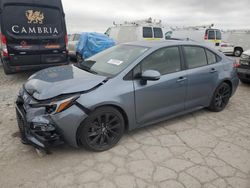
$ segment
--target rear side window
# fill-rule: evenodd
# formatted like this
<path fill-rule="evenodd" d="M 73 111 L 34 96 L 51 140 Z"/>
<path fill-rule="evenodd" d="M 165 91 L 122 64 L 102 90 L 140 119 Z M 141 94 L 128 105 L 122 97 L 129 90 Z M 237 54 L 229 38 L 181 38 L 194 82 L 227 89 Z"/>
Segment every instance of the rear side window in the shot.
<path fill-rule="evenodd" d="M 221 40 L 222 38 L 221 31 L 220 30 L 216 30 L 216 38 L 217 40 Z"/>
<path fill-rule="evenodd" d="M 151 27 L 143 27 L 143 38 L 153 38 L 153 34 L 152 29 Z"/>
<path fill-rule="evenodd" d="M 206 50 L 206 52 L 208 64 L 213 64 L 217 62 L 217 56 L 212 52 L 208 50 Z"/>
<path fill-rule="evenodd" d="M 184 51 L 186 59 L 187 64 L 189 69 L 200 67 L 206 65 L 207 65 L 207 63 L 206 54 L 204 49 L 200 47 L 190 46 L 184 46 Z"/>
<path fill-rule="evenodd" d="M 142 72 L 143 72 L 147 70 L 154 70 L 159 71 L 162 75 L 179 71 L 181 70 L 181 62 L 180 58 L 179 49 L 178 47 L 171 47 L 167 48 L 164 48 L 156 51 L 150 55 L 145 58 L 141 63 Z"/>
<path fill-rule="evenodd" d="M 153 28 L 154 34 L 154 38 L 163 38 L 163 33 L 161 28 Z"/>

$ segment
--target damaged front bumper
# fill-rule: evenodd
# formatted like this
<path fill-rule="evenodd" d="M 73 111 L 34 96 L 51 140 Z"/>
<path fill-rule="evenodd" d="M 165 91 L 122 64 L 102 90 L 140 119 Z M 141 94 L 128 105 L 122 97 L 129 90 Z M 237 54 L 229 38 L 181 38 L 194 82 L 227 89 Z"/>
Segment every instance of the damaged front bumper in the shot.
<path fill-rule="evenodd" d="M 39 105 L 42 101 L 38 101 L 29 95 L 25 90 L 26 89 L 21 89 L 17 98 L 16 103 L 16 114 L 17 118 L 18 126 L 20 130 L 22 142 L 25 144 L 33 145 L 35 148 L 44 150 L 48 153 L 51 147 L 61 144 L 65 142 L 74 147 L 78 147 L 77 136 L 77 131 L 82 121 L 88 116 L 85 109 L 81 108 L 77 101 L 71 106 L 67 109 L 59 113 L 49 113 L 46 108 Z M 35 103 L 36 107 L 33 107 Z"/>
<path fill-rule="evenodd" d="M 46 150 L 44 151 L 49 152 L 49 146 L 53 146 L 64 143 L 63 142 L 63 140 L 58 131 L 55 124 L 49 117 L 50 116 L 36 116 L 31 123 L 27 119 L 27 112 L 24 107 L 24 102 L 22 98 L 20 97 L 19 96 L 16 102 L 16 113 L 18 125 L 21 134 L 21 138 L 23 143 L 32 145 L 36 148 Z"/>

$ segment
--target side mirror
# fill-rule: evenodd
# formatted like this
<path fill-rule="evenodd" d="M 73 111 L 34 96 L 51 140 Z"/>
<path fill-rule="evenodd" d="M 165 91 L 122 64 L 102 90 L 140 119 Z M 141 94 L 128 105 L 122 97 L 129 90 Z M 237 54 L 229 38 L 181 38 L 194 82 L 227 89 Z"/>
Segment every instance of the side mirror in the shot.
<path fill-rule="evenodd" d="M 148 81 L 155 81 L 159 80 L 161 76 L 160 72 L 153 70 L 148 70 L 144 71 L 141 75 L 141 82 L 144 86 L 147 82 Z"/>

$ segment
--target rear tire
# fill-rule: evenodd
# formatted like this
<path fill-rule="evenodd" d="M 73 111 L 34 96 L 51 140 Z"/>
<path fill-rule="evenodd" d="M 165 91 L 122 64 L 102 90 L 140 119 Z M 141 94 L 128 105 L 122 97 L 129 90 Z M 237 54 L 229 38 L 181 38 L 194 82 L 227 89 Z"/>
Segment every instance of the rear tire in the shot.
<path fill-rule="evenodd" d="M 7 65 L 5 61 L 1 60 L 3 61 L 1 61 L 3 66 L 4 72 L 6 75 L 12 74 L 15 73 L 15 72 L 11 70 L 11 68 Z"/>
<path fill-rule="evenodd" d="M 81 125 L 78 134 L 78 139 L 83 146 L 85 148 L 89 150 L 96 151 L 104 151 L 109 149 L 116 145 L 119 141 L 123 135 L 125 126 L 124 119 L 121 113 L 116 109 L 112 107 L 102 107 L 97 109 L 92 113 L 89 116 Z"/>
<path fill-rule="evenodd" d="M 231 89 L 230 85 L 224 82 L 223 83 L 219 85 L 215 91 L 211 102 L 209 107 L 207 108 L 211 111 L 215 112 L 219 112 L 223 110 L 224 110 L 228 103 L 231 96 L 232 89 Z"/>

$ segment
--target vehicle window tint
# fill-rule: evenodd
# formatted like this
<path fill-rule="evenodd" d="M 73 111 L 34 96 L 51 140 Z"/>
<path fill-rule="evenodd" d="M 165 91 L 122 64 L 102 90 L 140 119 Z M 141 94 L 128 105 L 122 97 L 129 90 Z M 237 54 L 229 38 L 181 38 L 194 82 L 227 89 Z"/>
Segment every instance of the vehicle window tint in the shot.
<path fill-rule="evenodd" d="M 216 38 L 217 40 L 221 40 L 222 38 L 221 31 L 217 30 L 216 33 Z"/>
<path fill-rule="evenodd" d="M 208 64 L 213 64 L 217 62 L 217 59 L 215 54 L 208 50 L 206 50 Z"/>
<path fill-rule="evenodd" d="M 205 51 L 204 49 L 200 47 L 186 46 L 185 45 L 184 49 L 186 60 L 187 63 L 189 68 L 194 68 L 203 66 L 208 64 L 207 63 Z"/>
<path fill-rule="evenodd" d="M 158 71 L 163 75 L 169 73 L 171 73 L 176 72 L 181 70 L 181 63 L 179 51 L 178 47 L 168 47 L 170 48 L 165 48 L 158 50 L 152 54 L 148 56 L 142 61 L 141 66 L 142 72 L 146 71 L 147 70 L 154 70 Z"/>
<path fill-rule="evenodd" d="M 215 38 L 215 31 L 214 30 L 210 30 L 209 32 L 208 30 L 208 39 L 210 40 L 214 40 Z"/>
<path fill-rule="evenodd" d="M 163 38 L 163 33 L 161 28 L 153 28 L 154 32 L 154 38 Z"/>
<path fill-rule="evenodd" d="M 143 38 L 152 38 L 153 37 L 152 28 L 150 27 L 143 27 Z"/>

